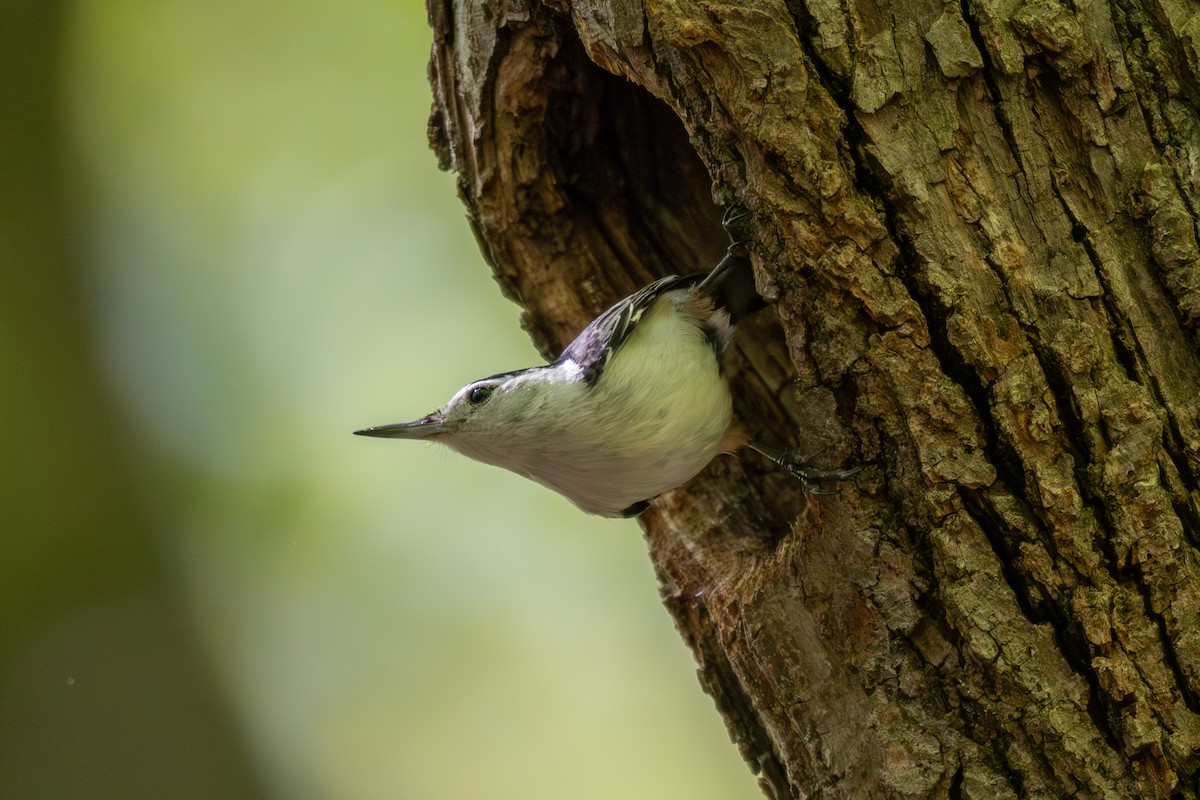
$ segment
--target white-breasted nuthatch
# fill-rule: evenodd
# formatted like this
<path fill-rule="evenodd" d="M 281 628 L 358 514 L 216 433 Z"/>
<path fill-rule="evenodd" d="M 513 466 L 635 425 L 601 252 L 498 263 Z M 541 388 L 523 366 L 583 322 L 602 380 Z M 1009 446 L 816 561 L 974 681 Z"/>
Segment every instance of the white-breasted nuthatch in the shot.
<path fill-rule="evenodd" d="M 606 517 L 631 517 L 643 512 L 655 497 L 690 480 L 716 456 L 748 446 L 788 470 L 812 493 L 829 493 L 818 482 L 846 479 L 861 469 L 815 470 L 788 451 L 753 443 L 733 417 L 730 391 L 721 363 L 738 318 L 764 305 L 756 292 L 740 228 L 749 213 L 737 206 L 726 212 L 723 222 L 733 241 L 724 259 L 710 273 L 661 278 L 612 306 L 593 321 L 551 364 L 495 375 L 467 384 L 441 409 L 415 421 L 355 430 L 356 435 L 437 441 L 474 459 L 511 470 L 559 492 L 584 511 Z"/>

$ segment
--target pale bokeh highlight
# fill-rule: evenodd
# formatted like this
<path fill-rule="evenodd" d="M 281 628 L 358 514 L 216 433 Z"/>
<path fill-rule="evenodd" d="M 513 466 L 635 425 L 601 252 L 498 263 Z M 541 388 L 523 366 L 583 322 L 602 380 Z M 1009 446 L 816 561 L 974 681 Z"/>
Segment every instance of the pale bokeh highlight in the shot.
<path fill-rule="evenodd" d="M 354 428 L 421 417 L 471 379 L 537 362 L 537 355 L 482 263 L 453 186 L 426 145 L 428 31 L 423 9 L 410 1 L 200 3 L 195 0 L 79 2 L 70 21 L 65 76 L 87 226 L 92 323 L 105 379 L 138 431 L 140 497 L 161 532 L 160 546 L 178 581 L 257 774 L 273 796 L 290 800 L 414 798 L 753 798 L 761 795 L 694 676 L 694 664 L 662 608 L 637 524 L 588 518 L 542 487 L 429 446 L 355 438 Z"/>

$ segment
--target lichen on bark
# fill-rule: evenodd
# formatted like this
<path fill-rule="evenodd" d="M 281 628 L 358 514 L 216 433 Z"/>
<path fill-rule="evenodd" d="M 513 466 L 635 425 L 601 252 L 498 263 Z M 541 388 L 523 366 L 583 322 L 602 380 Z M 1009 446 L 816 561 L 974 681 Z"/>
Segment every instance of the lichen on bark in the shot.
<path fill-rule="evenodd" d="M 1179 4 L 1118 0 L 1073 6 L 1044 0 L 699 3 L 685 0 L 430 0 L 435 101 L 430 134 L 444 166 L 454 170 L 476 234 L 505 291 L 525 305 L 527 328 L 550 355 L 610 302 L 657 276 L 708 268 L 723 249 L 718 204 L 737 200 L 752 210 L 756 280 L 772 309 L 743 326 L 729 368 L 739 415 L 757 436 L 870 468 L 835 498 L 805 498 L 794 483 L 752 459 L 720 459 L 692 484 L 662 497 L 642 519 L 665 599 L 736 742 L 770 797 L 1200 797 L 1200 230 L 1200 18 Z"/>

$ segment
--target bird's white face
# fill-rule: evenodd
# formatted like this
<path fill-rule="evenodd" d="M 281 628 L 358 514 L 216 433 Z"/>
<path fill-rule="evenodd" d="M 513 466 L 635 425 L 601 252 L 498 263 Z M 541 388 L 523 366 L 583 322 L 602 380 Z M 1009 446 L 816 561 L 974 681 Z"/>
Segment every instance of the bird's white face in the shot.
<path fill-rule="evenodd" d="M 579 459 L 594 460 L 599 445 L 604 444 L 591 435 L 604 436 L 603 426 L 597 431 L 579 422 L 597 417 L 596 403 L 604 400 L 582 381 L 578 366 L 568 360 L 554 364 L 491 377 L 474 382 L 458 392 L 440 412 L 435 412 L 441 434 L 437 439 L 452 449 L 479 461 L 500 466 L 544 482 Z"/>
<path fill-rule="evenodd" d="M 524 405 L 522 396 L 529 393 L 519 391 L 517 376 L 522 373 L 508 373 L 475 381 L 463 388 L 442 408 L 418 420 L 373 427 L 355 432 L 363 435 L 387 438 L 440 440 L 450 445 L 458 436 L 483 435 L 491 431 L 504 431 L 504 419 L 522 416 L 519 407 Z"/>
<path fill-rule="evenodd" d="M 527 416 L 531 398 L 534 393 L 529 382 L 520 380 L 522 373 L 509 373 L 475 381 L 457 392 L 441 411 L 435 413 L 440 416 L 442 432 L 449 437 L 463 436 L 468 437 L 502 437 L 505 431 Z"/>

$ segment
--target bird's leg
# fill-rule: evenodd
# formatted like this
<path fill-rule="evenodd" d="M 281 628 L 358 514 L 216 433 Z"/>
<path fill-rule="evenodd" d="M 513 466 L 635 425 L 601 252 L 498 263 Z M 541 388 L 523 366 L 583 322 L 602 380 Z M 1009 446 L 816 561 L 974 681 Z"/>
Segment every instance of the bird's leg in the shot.
<path fill-rule="evenodd" d="M 745 244 L 749 237 L 746 225 L 751 216 L 749 209 L 739 203 L 734 203 L 727 207 L 723 215 L 722 224 L 730 238 L 729 254 L 744 257 L 747 255 Z"/>
<path fill-rule="evenodd" d="M 812 494 L 836 494 L 838 489 L 825 487 L 822 483 L 846 480 L 862 470 L 862 466 L 839 470 L 825 470 L 809 466 L 810 457 L 801 455 L 794 451 L 774 447 L 751 441 L 747 446 L 783 468 L 802 483 L 804 490 Z"/>
<path fill-rule="evenodd" d="M 824 470 L 809 466 L 810 457 L 791 451 L 750 441 L 746 445 L 781 467 L 801 482 L 805 491 L 814 494 L 836 494 L 837 488 L 828 488 L 821 484 L 846 480 L 859 472 L 863 466 L 840 470 Z M 725 259 L 705 281 L 715 284 L 720 282 L 729 271 L 727 264 L 748 260 L 749 252 L 746 244 L 750 237 L 748 226 L 751 216 L 750 209 L 736 202 L 729 205 L 724 212 L 722 224 L 731 240 Z M 745 304 L 738 315 L 750 312 L 761 306 L 764 302 L 754 293 L 755 303 Z"/>

